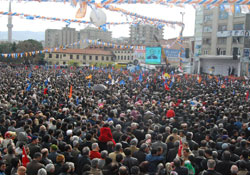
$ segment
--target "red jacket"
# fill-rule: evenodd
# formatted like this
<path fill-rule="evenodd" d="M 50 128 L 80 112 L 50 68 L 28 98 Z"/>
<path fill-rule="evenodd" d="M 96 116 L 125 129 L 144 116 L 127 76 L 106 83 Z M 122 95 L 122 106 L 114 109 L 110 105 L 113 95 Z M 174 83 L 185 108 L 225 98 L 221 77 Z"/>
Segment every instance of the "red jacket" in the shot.
<path fill-rule="evenodd" d="M 91 160 L 95 158 L 97 158 L 101 159 L 101 154 L 99 152 L 95 151 L 91 151 L 90 154 L 90 158 Z"/>
<path fill-rule="evenodd" d="M 167 118 L 171 118 L 175 116 L 175 112 L 174 111 L 170 109 L 171 110 L 168 110 L 166 114 Z"/>
<path fill-rule="evenodd" d="M 111 129 L 107 127 L 104 127 L 100 129 L 100 133 L 99 140 L 100 142 L 104 142 L 105 143 L 109 141 L 111 141 L 115 144 L 114 145 L 117 143 L 113 140 L 112 132 L 111 134 Z"/>

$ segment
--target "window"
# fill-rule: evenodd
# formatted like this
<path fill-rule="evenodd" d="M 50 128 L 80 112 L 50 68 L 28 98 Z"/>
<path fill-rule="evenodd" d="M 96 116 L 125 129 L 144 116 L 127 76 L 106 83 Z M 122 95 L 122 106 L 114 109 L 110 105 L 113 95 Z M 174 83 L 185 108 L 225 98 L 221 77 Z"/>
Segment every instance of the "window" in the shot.
<path fill-rule="evenodd" d="M 79 60 L 79 55 L 77 55 L 77 59 Z"/>
<path fill-rule="evenodd" d="M 73 55 L 71 53 L 70 58 L 71 59 L 73 59 Z"/>
<path fill-rule="evenodd" d="M 211 21 L 212 19 L 212 15 L 211 14 L 209 15 L 205 15 L 204 18 L 204 22 Z"/>
<path fill-rule="evenodd" d="M 127 59 L 128 59 L 129 61 L 130 57 L 129 55 Z"/>
<path fill-rule="evenodd" d="M 212 32 L 212 27 L 210 26 L 204 26 L 203 31 L 204 32 Z"/>
<path fill-rule="evenodd" d="M 123 60 L 123 56 L 121 56 L 121 60 Z"/>
<path fill-rule="evenodd" d="M 109 57 L 107 55 L 106 57 L 106 61 L 109 61 Z"/>
<path fill-rule="evenodd" d="M 133 56 L 131 56 L 131 60 L 133 60 Z"/>
<path fill-rule="evenodd" d="M 118 56 L 117 58 L 119 61 L 120 57 L 120 56 Z"/>
<path fill-rule="evenodd" d="M 64 61 L 63 64 L 64 65 L 67 63 Z"/>
<path fill-rule="evenodd" d="M 98 56 L 97 57 L 96 55 L 95 60 L 98 61 Z"/>
<path fill-rule="evenodd" d="M 86 55 L 83 55 L 83 60 L 86 60 Z"/>
<path fill-rule="evenodd" d="M 49 54 L 49 58 L 52 58 L 52 54 Z"/>
<path fill-rule="evenodd" d="M 203 44 L 207 44 L 210 45 L 211 43 L 211 39 L 209 38 L 203 38 Z"/>
<path fill-rule="evenodd" d="M 219 14 L 219 19 L 222 20 L 229 18 L 228 17 L 228 12 L 222 11 L 220 11 Z"/>
<path fill-rule="evenodd" d="M 220 39 L 219 37 L 217 41 L 218 43 L 219 44 L 226 44 L 227 40 L 228 39 L 224 37 L 220 37 Z"/>
<path fill-rule="evenodd" d="M 102 56 L 102 61 L 104 61 L 104 56 Z"/>
<path fill-rule="evenodd" d="M 227 31 L 227 25 L 219 25 L 218 27 L 218 31 Z"/>
<path fill-rule="evenodd" d="M 217 48 L 217 55 L 226 55 L 226 49 L 221 48 Z"/>
<path fill-rule="evenodd" d="M 56 54 L 56 58 L 59 58 L 59 54 Z"/>
<path fill-rule="evenodd" d="M 234 24 L 233 26 L 233 30 L 244 30 L 244 24 Z"/>
<path fill-rule="evenodd" d="M 66 54 L 63 54 L 63 57 L 66 57 Z"/>
<path fill-rule="evenodd" d="M 126 56 L 124 56 L 124 60 L 126 60 Z"/>
<path fill-rule="evenodd" d="M 92 60 L 92 56 L 89 56 L 89 60 Z"/>
<path fill-rule="evenodd" d="M 62 58 L 62 54 L 60 54 L 60 60 Z"/>
<path fill-rule="evenodd" d="M 208 55 L 208 50 L 204 50 L 204 55 Z"/>
<path fill-rule="evenodd" d="M 243 44 L 243 37 L 233 37 L 233 44 Z"/>

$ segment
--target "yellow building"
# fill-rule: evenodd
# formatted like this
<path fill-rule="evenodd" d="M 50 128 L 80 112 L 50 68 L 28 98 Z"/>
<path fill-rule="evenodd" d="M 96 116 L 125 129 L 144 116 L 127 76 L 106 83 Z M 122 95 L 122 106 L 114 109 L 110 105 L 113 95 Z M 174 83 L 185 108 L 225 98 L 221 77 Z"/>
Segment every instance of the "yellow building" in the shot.
<path fill-rule="evenodd" d="M 102 48 L 87 48 L 83 49 L 60 49 L 56 51 L 54 51 L 50 53 L 46 53 L 45 56 L 45 61 L 49 64 L 55 65 L 53 64 L 62 65 L 69 65 L 73 63 L 77 63 L 79 65 L 89 65 L 98 63 L 99 64 L 101 63 L 105 65 L 105 64 L 109 64 L 114 62 L 115 58 L 115 56 L 111 50 Z"/>

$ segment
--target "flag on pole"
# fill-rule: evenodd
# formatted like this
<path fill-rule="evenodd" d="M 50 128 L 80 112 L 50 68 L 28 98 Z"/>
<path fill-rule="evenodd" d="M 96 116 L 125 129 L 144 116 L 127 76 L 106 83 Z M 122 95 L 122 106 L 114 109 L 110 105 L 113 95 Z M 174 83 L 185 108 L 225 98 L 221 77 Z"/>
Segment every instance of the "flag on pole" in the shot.
<path fill-rule="evenodd" d="M 141 73 L 139 76 L 139 81 L 143 81 L 143 78 Z"/>
<path fill-rule="evenodd" d="M 180 142 L 178 150 L 178 156 L 181 157 L 182 153 L 182 149 L 183 147 L 181 139 Z"/>
<path fill-rule="evenodd" d="M 165 89 L 165 90 L 169 91 L 170 89 L 167 84 L 168 83 L 164 83 Z"/>
<path fill-rule="evenodd" d="M 249 95 L 249 89 L 246 94 L 246 101 L 248 101 Z"/>
<path fill-rule="evenodd" d="M 23 146 L 22 157 L 22 164 L 25 168 L 29 162 L 29 160 L 25 150 L 25 146 Z"/>
<path fill-rule="evenodd" d="M 69 98 L 72 98 L 72 88 L 73 90 L 72 84 L 70 87 Z"/>

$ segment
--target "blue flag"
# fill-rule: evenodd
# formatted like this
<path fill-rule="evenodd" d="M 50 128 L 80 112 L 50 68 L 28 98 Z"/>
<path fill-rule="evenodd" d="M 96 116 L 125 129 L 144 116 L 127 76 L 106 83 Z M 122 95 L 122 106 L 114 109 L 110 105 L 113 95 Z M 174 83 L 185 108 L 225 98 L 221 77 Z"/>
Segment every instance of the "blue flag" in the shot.
<path fill-rule="evenodd" d="M 76 103 L 78 106 L 79 104 L 79 98 L 77 96 Z"/>
<path fill-rule="evenodd" d="M 233 90 L 233 95 L 235 95 L 235 90 Z"/>
<path fill-rule="evenodd" d="M 45 82 L 45 86 L 49 85 L 48 84 L 48 78 Z"/>
<path fill-rule="evenodd" d="M 31 89 L 31 87 L 32 83 L 29 83 L 28 88 L 27 86 L 26 91 L 30 91 Z"/>
<path fill-rule="evenodd" d="M 139 81 L 143 81 L 143 78 L 141 73 L 139 76 Z"/>
<path fill-rule="evenodd" d="M 169 86 L 171 88 L 173 84 L 172 80 Z"/>
<path fill-rule="evenodd" d="M 123 71 L 122 67 L 121 69 L 120 67 L 120 71 Z"/>
<path fill-rule="evenodd" d="M 147 88 L 150 86 L 147 84 L 146 87 Z"/>
<path fill-rule="evenodd" d="M 91 83 L 89 81 L 88 85 L 89 89 L 91 87 Z"/>
<path fill-rule="evenodd" d="M 129 80 L 130 81 L 134 80 L 133 79 L 130 75 Z"/>
<path fill-rule="evenodd" d="M 123 80 L 121 80 L 120 83 L 120 85 L 125 85 L 125 81 Z"/>
<path fill-rule="evenodd" d="M 32 74 L 32 72 L 30 72 L 28 76 L 28 78 L 31 78 Z"/>

